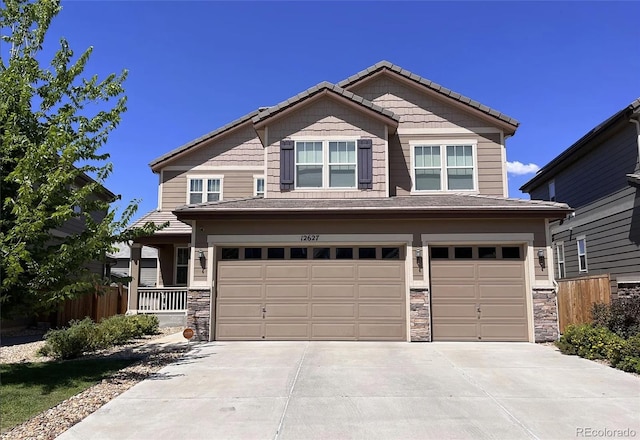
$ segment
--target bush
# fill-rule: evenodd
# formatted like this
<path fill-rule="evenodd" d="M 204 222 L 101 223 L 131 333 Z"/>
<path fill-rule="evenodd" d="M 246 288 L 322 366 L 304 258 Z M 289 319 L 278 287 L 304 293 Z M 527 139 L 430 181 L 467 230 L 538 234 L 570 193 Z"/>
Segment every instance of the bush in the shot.
<path fill-rule="evenodd" d="M 613 366 L 624 371 L 638 373 L 640 374 L 640 333 L 624 341 L 625 343 L 620 347 L 620 351 L 615 355 L 617 355 L 615 359 L 611 361 L 612 365 Z"/>
<path fill-rule="evenodd" d="M 74 320 L 70 322 L 69 328 L 50 330 L 44 336 L 46 343 L 40 351 L 41 354 L 58 359 L 71 359 L 79 356 L 86 352 L 94 351 L 97 347 L 97 329 L 95 323 L 88 317 L 82 320 Z"/>
<path fill-rule="evenodd" d="M 133 315 L 129 316 L 121 315 L 116 315 L 102 320 L 98 326 L 98 336 L 100 343 L 100 348 L 105 348 L 125 343 L 132 339 L 139 338 L 145 335 L 153 334 L 157 333 L 159 324 L 156 316 L 152 315 Z"/>
<path fill-rule="evenodd" d="M 591 324 L 569 325 L 561 338 L 555 343 L 562 353 L 570 355 L 577 355 L 589 359 L 608 359 L 610 347 L 624 340 L 606 328 L 602 327 L 593 327 Z"/>
<path fill-rule="evenodd" d="M 623 338 L 628 338 L 635 335 L 640 334 L 640 297 L 631 297 L 627 298 L 619 298 L 612 300 L 610 305 L 604 304 L 594 304 L 591 311 L 594 325 L 605 327 Z"/>

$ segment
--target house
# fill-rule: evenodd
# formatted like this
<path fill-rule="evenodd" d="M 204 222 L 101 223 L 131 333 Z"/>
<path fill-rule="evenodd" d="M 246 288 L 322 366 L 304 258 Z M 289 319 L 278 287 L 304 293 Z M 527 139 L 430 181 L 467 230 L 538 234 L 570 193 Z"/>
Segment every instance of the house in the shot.
<path fill-rule="evenodd" d="M 558 335 L 555 293 L 551 272 L 540 261 L 552 258 L 545 225 L 571 212 L 567 204 L 507 198 L 505 139 L 515 133 L 519 123 L 510 117 L 390 63 L 383 61 L 337 84 L 323 82 L 279 104 L 257 110 L 151 161 L 151 169 L 159 175 L 158 209 L 145 215 L 137 224 L 170 222 L 168 227 L 149 237 L 140 238 L 133 246 L 130 313 L 144 312 L 159 306 L 147 306 L 150 296 L 158 303 L 184 300 L 188 324 L 202 340 L 382 340 L 415 341 L 535 341 L 555 339 Z M 160 283 L 168 292 L 138 288 L 136 271 L 142 245 L 158 248 Z M 136 290 L 147 296 L 143 305 Z"/>
<path fill-rule="evenodd" d="M 640 97 L 594 128 L 542 168 L 533 179 L 523 185 L 521 190 L 530 194 L 532 199 L 564 202 L 576 209 L 569 217 L 551 223 L 550 228 L 556 263 L 554 268 L 557 279 L 572 278 L 587 275 L 610 274 L 613 289 L 620 295 L 640 294 L 640 194 L 638 190 L 640 183 L 639 151 L 640 147 Z"/>
<path fill-rule="evenodd" d="M 158 253 L 156 248 L 144 246 L 141 250 L 141 254 L 139 262 L 139 266 L 138 285 L 142 287 L 155 287 L 157 284 L 158 269 L 157 258 Z M 115 243 L 116 250 L 109 255 L 114 261 L 110 268 L 111 276 L 115 278 L 128 278 L 130 275 L 130 248 L 128 243 Z"/>

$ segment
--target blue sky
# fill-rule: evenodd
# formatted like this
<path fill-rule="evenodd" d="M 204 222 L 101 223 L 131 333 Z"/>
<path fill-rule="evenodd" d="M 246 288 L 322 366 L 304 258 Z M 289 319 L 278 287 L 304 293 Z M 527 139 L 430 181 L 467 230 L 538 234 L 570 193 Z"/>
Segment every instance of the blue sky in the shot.
<path fill-rule="evenodd" d="M 127 92 L 128 108 L 119 127 L 113 132 L 104 150 L 111 154 L 114 170 L 106 185 L 126 201 L 142 198 L 136 218 L 157 206 L 157 178 L 147 166 L 151 160 L 261 106 L 274 105 L 322 81 L 337 82 L 384 59 L 520 120 L 520 129 L 507 142 L 507 161 L 543 166 L 590 129 L 640 96 L 640 27 L 636 24 L 640 13 L 640 2 L 271 2 L 63 1 L 63 9 L 50 28 L 47 49 L 63 35 L 78 55 L 90 45 L 95 48 L 85 74 L 101 76 L 128 68 Z M 517 189 L 533 175 L 509 174 L 510 197 L 524 197 Z"/>

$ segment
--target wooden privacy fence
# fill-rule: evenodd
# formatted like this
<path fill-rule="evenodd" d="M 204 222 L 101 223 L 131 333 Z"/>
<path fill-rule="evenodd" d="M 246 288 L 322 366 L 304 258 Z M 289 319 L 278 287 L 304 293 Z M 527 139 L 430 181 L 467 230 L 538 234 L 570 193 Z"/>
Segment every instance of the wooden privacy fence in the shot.
<path fill-rule="evenodd" d="M 560 332 L 563 333 L 566 327 L 571 324 L 575 324 L 588 323 L 592 321 L 591 310 L 594 303 L 601 303 L 610 304 L 611 298 L 611 288 L 609 274 L 602 275 L 590 276 L 573 279 L 558 281 L 558 308 Z"/>
<path fill-rule="evenodd" d="M 101 319 L 120 314 L 124 314 L 127 310 L 128 295 L 127 288 L 121 285 L 108 287 L 105 293 L 101 294 L 88 294 L 72 300 L 65 301 L 57 312 L 56 321 L 56 326 L 66 326 L 71 319 L 83 319 L 88 316 L 94 321 L 98 323 Z"/>

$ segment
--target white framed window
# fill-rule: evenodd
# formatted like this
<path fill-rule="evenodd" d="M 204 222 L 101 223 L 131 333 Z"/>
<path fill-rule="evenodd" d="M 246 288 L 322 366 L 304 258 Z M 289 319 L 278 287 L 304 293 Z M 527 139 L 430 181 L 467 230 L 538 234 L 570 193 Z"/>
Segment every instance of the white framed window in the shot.
<path fill-rule="evenodd" d="M 222 200 L 222 176 L 199 176 L 197 177 L 188 177 L 187 198 L 187 204 L 196 204 L 208 202 L 212 202 Z"/>
<path fill-rule="evenodd" d="M 410 142 L 412 157 L 413 190 L 418 192 L 427 191 L 473 191 L 477 190 L 476 143 L 467 141 L 433 141 L 425 142 L 420 141 L 416 142 Z"/>
<path fill-rule="evenodd" d="M 576 238 L 578 259 L 579 272 L 588 272 L 587 259 L 586 236 L 580 236 Z"/>
<path fill-rule="evenodd" d="M 175 270 L 175 284 L 179 286 L 186 286 L 187 284 L 189 269 L 190 249 L 187 247 L 176 247 L 175 250 L 176 259 Z"/>
<path fill-rule="evenodd" d="M 548 185 L 549 196 L 549 200 L 552 201 L 556 201 L 555 181 L 556 180 L 551 180 Z"/>
<path fill-rule="evenodd" d="M 558 278 L 565 278 L 566 275 L 565 262 L 564 242 L 558 242 L 556 245 L 556 256 L 558 272 Z"/>
<path fill-rule="evenodd" d="M 260 175 L 254 175 L 254 196 L 257 197 L 264 197 L 265 191 L 265 180 L 264 176 Z"/>
<path fill-rule="evenodd" d="M 355 189 L 357 172 L 356 140 L 342 139 L 334 140 L 295 140 L 295 184 L 297 189 L 320 189 L 324 188 Z"/>

